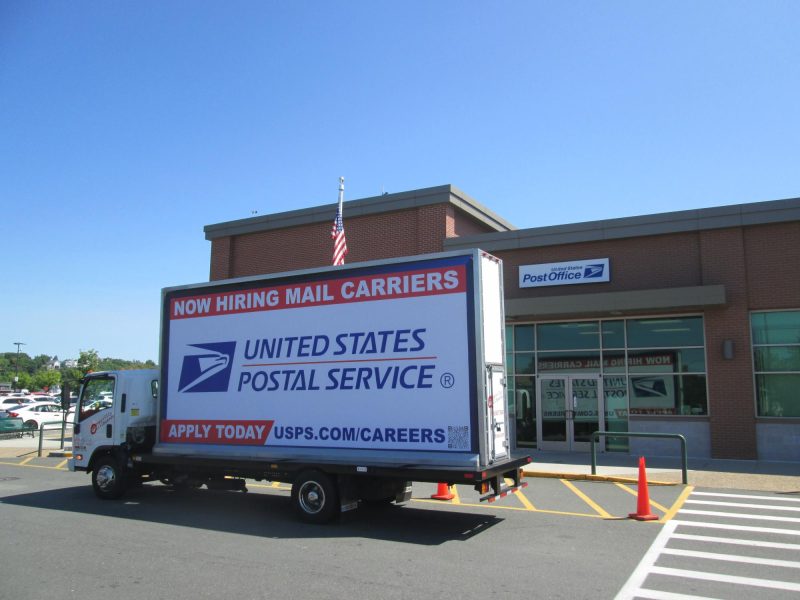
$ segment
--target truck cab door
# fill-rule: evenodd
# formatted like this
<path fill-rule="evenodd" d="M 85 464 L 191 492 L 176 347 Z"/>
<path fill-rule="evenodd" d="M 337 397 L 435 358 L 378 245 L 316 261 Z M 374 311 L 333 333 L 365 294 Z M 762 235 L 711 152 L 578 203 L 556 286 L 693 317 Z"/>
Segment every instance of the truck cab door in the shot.
<path fill-rule="evenodd" d="M 90 376 L 85 379 L 77 402 L 73 442 L 73 458 L 75 466 L 86 467 L 97 447 L 117 445 L 115 441 L 117 435 L 115 417 L 116 377 L 106 374 L 101 374 L 96 376 Z"/>

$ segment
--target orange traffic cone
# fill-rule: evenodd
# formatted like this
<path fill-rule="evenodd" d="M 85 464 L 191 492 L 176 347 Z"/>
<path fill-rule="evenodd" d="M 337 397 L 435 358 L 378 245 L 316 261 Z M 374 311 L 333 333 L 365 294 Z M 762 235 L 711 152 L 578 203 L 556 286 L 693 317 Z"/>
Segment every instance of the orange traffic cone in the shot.
<path fill-rule="evenodd" d="M 438 483 L 437 491 L 436 494 L 432 495 L 431 498 L 432 499 L 447 501 L 452 500 L 454 496 L 450 491 L 449 485 L 446 483 Z"/>
<path fill-rule="evenodd" d="M 651 513 L 650 508 L 649 494 L 647 484 L 645 461 L 644 457 L 640 457 L 639 462 L 638 492 L 637 499 L 637 512 L 629 514 L 629 518 L 642 521 L 659 520 L 658 516 Z"/>

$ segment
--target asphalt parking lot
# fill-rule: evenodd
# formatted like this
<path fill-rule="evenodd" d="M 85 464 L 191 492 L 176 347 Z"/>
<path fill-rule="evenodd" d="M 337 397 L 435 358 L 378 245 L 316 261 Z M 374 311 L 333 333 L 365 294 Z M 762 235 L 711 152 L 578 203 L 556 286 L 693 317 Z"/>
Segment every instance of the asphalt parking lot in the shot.
<path fill-rule="evenodd" d="M 454 486 L 449 502 L 430 499 L 439 488 L 433 484 L 414 484 L 412 500 L 403 506 L 363 507 L 326 526 L 300 524 L 293 515 L 287 484 L 248 481 L 249 493 L 201 490 L 178 491 L 159 484 L 149 484 L 118 501 L 100 501 L 94 496 L 87 474 L 67 472 L 65 458 L 22 451 L 0 455 L 0 535 L 9 542 L 0 547 L 0 564 L 12 576 L 0 588 L 0 596 L 18 599 L 49 597 L 92 599 L 187 598 L 309 596 L 354 600 L 381 598 L 484 598 L 497 595 L 579 599 L 661 597 L 677 594 L 725 598 L 788 597 L 800 589 L 800 564 L 791 557 L 797 550 L 797 491 L 747 493 L 679 485 L 647 485 L 655 521 L 641 522 L 627 518 L 637 507 L 637 486 L 631 482 L 529 476 L 525 490 L 493 504 L 480 503 L 470 486 Z"/>
<path fill-rule="evenodd" d="M 468 508 L 480 510 L 521 512 L 533 514 L 545 514 L 564 517 L 604 519 L 627 519 L 629 514 L 636 512 L 638 504 L 638 486 L 632 483 L 610 481 L 572 480 L 565 478 L 550 478 L 528 477 L 528 487 L 500 501 L 491 504 L 479 501 L 479 495 L 472 487 L 460 485 L 449 488 L 453 498 L 447 502 L 431 498 L 438 492 L 438 485 L 415 482 L 411 503 L 425 504 L 446 509 Z M 648 486 L 648 493 L 651 509 L 661 522 L 666 522 L 680 507 L 682 501 L 691 490 L 691 486 L 653 484 Z M 67 461 L 66 457 L 37 456 L 33 453 L 26 456 L 0 457 L 0 464 L 42 470 L 67 471 Z M 288 484 L 248 481 L 247 485 L 250 492 L 263 494 L 288 495 L 291 488 Z M 77 480 L 89 480 L 84 474 L 73 474 Z"/>

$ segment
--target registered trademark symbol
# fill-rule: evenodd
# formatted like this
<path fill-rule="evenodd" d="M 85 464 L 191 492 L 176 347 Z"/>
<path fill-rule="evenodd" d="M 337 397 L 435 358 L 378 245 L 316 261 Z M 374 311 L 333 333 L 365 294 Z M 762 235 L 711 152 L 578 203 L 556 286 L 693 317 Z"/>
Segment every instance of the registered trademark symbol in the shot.
<path fill-rule="evenodd" d="M 440 378 L 440 382 L 443 388 L 450 388 L 454 385 L 455 381 L 454 377 L 451 373 L 447 372 L 442 374 Z"/>

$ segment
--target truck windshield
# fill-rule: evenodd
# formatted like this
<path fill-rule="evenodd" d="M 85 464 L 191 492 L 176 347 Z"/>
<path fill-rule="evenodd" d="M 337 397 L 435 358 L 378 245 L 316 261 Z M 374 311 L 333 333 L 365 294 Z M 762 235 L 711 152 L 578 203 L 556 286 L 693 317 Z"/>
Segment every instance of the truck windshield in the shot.
<path fill-rule="evenodd" d="M 84 385 L 82 389 L 80 401 L 80 419 L 81 421 L 100 411 L 105 410 L 113 406 L 114 390 L 114 377 L 98 377 L 89 379 Z"/>

